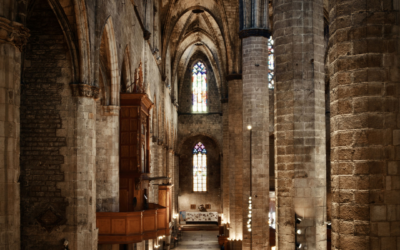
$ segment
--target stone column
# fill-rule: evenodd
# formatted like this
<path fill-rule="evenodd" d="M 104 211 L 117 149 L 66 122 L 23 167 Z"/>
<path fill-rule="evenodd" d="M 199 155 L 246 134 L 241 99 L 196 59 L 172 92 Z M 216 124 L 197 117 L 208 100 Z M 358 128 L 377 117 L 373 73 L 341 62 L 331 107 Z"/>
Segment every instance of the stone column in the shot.
<path fill-rule="evenodd" d="M 96 178 L 96 212 L 119 212 L 119 114 L 120 106 L 102 106 L 99 101 L 97 101 L 96 120 L 96 170 L 95 174 Z M 98 246 L 99 250 L 110 250 L 119 249 L 119 244 L 103 244 Z"/>
<path fill-rule="evenodd" d="M 175 167 L 174 163 L 175 153 L 173 149 L 171 148 L 170 148 L 167 153 L 168 155 L 168 165 L 169 163 L 168 170 L 168 176 L 172 178 L 172 179 L 169 180 L 169 183 L 174 184 L 175 174 L 174 167 Z M 171 191 L 171 202 L 170 206 L 172 213 L 171 217 L 171 221 L 173 220 L 172 216 L 174 215 L 176 211 L 175 208 L 174 203 L 175 205 L 175 186 L 172 186 Z"/>
<path fill-rule="evenodd" d="M 331 2 L 330 11 L 331 21 L 330 25 L 329 56 L 331 127 L 332 200 L 332 249 L 369 249 L 373 250 L 400 249 L 400 148 L 399 97 L 400 93 L 399 64 L 399 1 L 373 1 L 361 0 L 346 2 Z"/>
<path fill-rule="evenodd" d="M 153 140 L 151 143 L 151 151 L 150 155 L 151 159 L 150 164 L 151 164 L 150 173 L 150 177 L 158 177 L 158 158 L 159 160 L 158 151 L 157 139 L 154 137 L 153 136 Z M 155 203 L 156 198 L 155 195 L 155 187 L 156 181 L 151 181 L 149 184 L 149 203 Z"/>
<path fill-rule="evenodd" d="M 175 154 L 174 157 L 174 177 L 173 181 L 174 187 L 174 200 L 175 198 L 174 205 L 173 203 L 175 210 L 173 210 L 177 213 L 179 213 L 178 201 L 179 187 L 179 155 Z M 179 222 L 179 216 L 176 220 Z"/>
<path fill-rule="evenodd" d="M 158 164 L 157 164 L 155 172 L 158 177 L 164 176 L 165 172 L 164 171 L 164 148 L 161 141 L 158 141 L 157 152 L 157 154 Z M 153 188 L 154 194 L 154 200 L 155 204 L 158 204 L 158 186 L 156 185 L 155 184 Z M 162 184 L 163 180 L 157 180 L 159 181 L 154 181 L 158 183 L 153 183 L 156 184 Z"/>
<path fill-rule="evenodd" d="M 28 30 L 24 28 L 22 24 L 0 17 L 0 249 L 10 250 L 14 250 L 20 249 L 20 186 L 19 182 L 20 168 L 19 160 L 20 156 L 20 88 L 21 66 L 21 49 L 29 35 Z M 2 13 L 0 9 L 0 15 L 6 16 L 11 13 Z M 11 12 L 7 7 L 6 12 Z"/>
<path fill-rule="evenodd" d="M 242 177 L 243 173 L 242 160 L 243 151 L 242 144 L 242 115 L 243 117 L 242 108 L 242 84 L 241 75 L 234 75 L 236 76 L 228 79 L 229 103 L 228 102 L 229 125 L 229 148 L 231 156 L 228 160 L 230 170 L 229 173 L 229 198 L 230 202 L 229 207 L 229 224 L 230 222 L 229 237 L 232 239 L 242 239 L 243 233 L 242 227 L 243 223 L 242 213 L 243 209 L 242 187 L 243 183 Z"/>
<path fill-rule="evenodd" d="M 99 92 L 97 88 L 86 84 L 71 84 L 72 92 L 72 101 L 75 106 L 75 120 L 73 128 L 74 131 L 67 140 L 71 140 L 72 144 L 65 158 L 67 168 L 63 169 L 65 176 L 65 182 L 57 186 L 62 190 L 61 194 L 67 198 L 69 205 L 67 208 L 67 227 L 68 231 L 67 236 L 70 243 L 69 246 L 74 249 L 97 249 L 97 243 L 98 231 L 96 227 L 96 181 L 95 177 L 96 145 L 96 104 L 95 99 L 98 99 Z"/>
<path fill-rule="evenodd" d="M 242 106 L 243 104 L 242 132 L 240 136 L 242 137 L 243 165 L 243 195 L 242 199 L 243 205 L 243 249 L 269 249 L 269 226 L 268 222 L 269 204 L 269 101 L 268 78 L 268 39 L 270 35 L 268 13 L 268 1 L 264 0 L 245 0 L 241 6 L 241 20 L 239 36 L 242 40 L 242 57 L 243 95 Z M 251 209 L 250 211 L 249 199 L 251 196 Z M 251 131 L 247 128 L 251 125 Z M 251 211 L 251 218 L 248 217 Z M 249 232 L 249 225 L 251 229 Z"/>
<path fill-rule="evenodd" d="M 229 108 L 228 99 L 224 99 L 222 102 L 222 111 L 223 115 L 222 119 L 223 135 L 223 144 L 222 153 L 223 151 L 222 160 L 222 172 L 221 176 L 222 190 L 222 199 L 223 217 L 224 221 L 228 221 L 229 217 L 229 191 L 230 187 L 229 180 L 229 174 L 230 170 L 229 163 L 229 126 L 229 114 L 228 112 Z"/>
<path fill-rule="evenodd" d="M 324 63 L 323 0 L 290 0 L 285 2 L 275 0 L 274 5 L 274 30 L 276 71 L 275 96 L 275 127 L 276 139 L 275 150 L 277 225 L 277 246 L 279 250 L 294 249 L 296 241 L 304 248 L 321 250 L 326 249 L 326 195 L 325 128 Z M 295 216 L 299 217 L 303 221 L 296 225 Z M 301 234 L 295 234 L 295 227 L 301 230 Z"/>
<path fill-rule="evenodd" d="M 258 36 L 251 35 L 247 30 L 243 30 L 240 34 L 242 39 L 243 81 L 243 122 L 242 126 L 243 156 L 243 243 L 243 249 L 269 249 L 269 226 L 268 222 L 269 204 L 269 100 L 268 79 L 267 75 L 268 69 L 268 39 L 266 36 L 268 32 L 263 33 L 263 29 Z M 252 200 L 251 219 L 251 232 L 248 231 L 249 198 L 251 195 Z M 251 126 L 251 133 L 247 126 Z M 250 142 L 250 134 L 252 137 Z"/>
<path fill-rule="evenodd" d="M 97 104 L 96 125 L 96 212 L 119 212 L 119 114 L 120 106 L 102 106 L 98 100 Z"/>

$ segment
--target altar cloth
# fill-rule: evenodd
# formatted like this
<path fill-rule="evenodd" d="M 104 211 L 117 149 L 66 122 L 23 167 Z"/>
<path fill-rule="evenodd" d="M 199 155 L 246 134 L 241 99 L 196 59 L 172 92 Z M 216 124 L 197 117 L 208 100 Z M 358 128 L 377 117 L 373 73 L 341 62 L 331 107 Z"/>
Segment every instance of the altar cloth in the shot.
<path fill-rule="evenodd" d="M 189 222 L 217 222 L 218 224 L 218 212 L 186 212 L 186 221 Z"/>

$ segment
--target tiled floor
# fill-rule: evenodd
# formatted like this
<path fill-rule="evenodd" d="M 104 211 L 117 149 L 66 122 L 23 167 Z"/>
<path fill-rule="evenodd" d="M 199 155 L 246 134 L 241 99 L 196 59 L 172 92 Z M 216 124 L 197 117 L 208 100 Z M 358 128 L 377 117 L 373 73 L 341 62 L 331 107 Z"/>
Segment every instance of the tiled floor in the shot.
<path fill-rule="evenodd" d="M 218 239 L 217 237 L 218 233 L 217 231 L 184 231 L 186 232 L 182 232 L 182 240 L 180 241 L 179 242 L 178 246 L 173 249 L 175 250 L 191 250 L 204 249 L 219 250 Z"/>

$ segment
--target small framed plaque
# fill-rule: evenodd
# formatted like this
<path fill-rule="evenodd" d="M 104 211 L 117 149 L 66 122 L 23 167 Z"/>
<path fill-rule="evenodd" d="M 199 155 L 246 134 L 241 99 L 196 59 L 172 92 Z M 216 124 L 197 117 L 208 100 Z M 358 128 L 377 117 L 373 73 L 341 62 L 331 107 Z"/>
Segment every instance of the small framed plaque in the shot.
<path fill-rule="evenodd" d="M 205 208 L 207 209 L 211 209 L 211 204 L 205 204 Z"/>
<path fill-rule="evenodd" d="M 196 204 L 191 204 L 190 207 L 190 209 L 196 209 Z"/>

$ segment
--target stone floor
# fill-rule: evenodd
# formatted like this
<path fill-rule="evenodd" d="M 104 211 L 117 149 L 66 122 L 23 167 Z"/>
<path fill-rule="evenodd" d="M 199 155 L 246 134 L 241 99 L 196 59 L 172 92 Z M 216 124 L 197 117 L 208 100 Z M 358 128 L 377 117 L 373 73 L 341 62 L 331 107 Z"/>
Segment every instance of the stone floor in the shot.
<path fill-rule="evenodd" d="M 184 231 L 186 232 L 182 232 L 182 240 L 180 241 L 179 242 L 178 246 L 173 249 L 176 250 L 183 250 L 204 249 L 220 250 L 218 243 L 218 237 L 217 239 L 218 232 L 214 231 Z"/>

